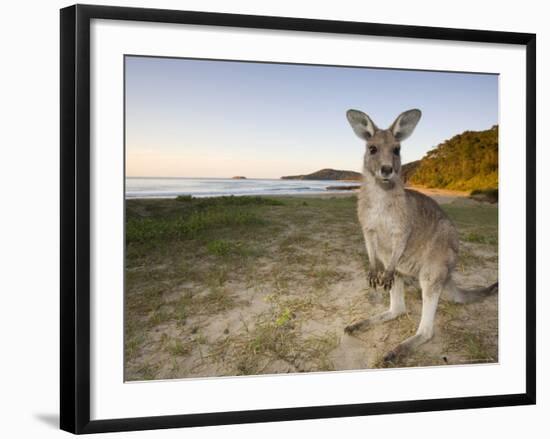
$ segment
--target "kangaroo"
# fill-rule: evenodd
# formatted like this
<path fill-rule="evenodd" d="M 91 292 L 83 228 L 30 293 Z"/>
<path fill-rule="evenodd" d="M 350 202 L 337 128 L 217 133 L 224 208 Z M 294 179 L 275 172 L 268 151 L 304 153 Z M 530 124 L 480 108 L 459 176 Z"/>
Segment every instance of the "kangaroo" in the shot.
<path fill-rule="evenodd" d="M 347 118 L 355 134 L 367 144 L 363 164 L 363 180 L 358 197 L 357 211 L 365 242 L 369 263 L 367 282 L 372 289 L 380 286 L 389 291 L 390 305 L 387 311 L 347 326 L 344 331 L 349 334 L 396 318 L 406 312 L 404 293 L 404 279 L 410 277 L 418 279 L 422 292 L 422 315 L 416 334 L 403 341 L 383 357 L 385 362 L 394 361 L 432 338 L 434 331 L 434 321 L 439 298 L 443 292 L 451 300 L 462 303 L 479 300 L 498 291 L 498 282 L 488 287 L 468 291 L 457 287 L 452 280 L 452 274 L 457 262 L 459 247 L 458 233 L 453 223 L 434 200 L 418 192 L 405 188 L 401 176 L 401 162 L 400 153 L 401 143 L 411 135 L 421 117 L 421 110 L 413 109 L 399 115 L 388 129 L 379 129 L 368 115 L 358 110 L 347 110 Z"/>

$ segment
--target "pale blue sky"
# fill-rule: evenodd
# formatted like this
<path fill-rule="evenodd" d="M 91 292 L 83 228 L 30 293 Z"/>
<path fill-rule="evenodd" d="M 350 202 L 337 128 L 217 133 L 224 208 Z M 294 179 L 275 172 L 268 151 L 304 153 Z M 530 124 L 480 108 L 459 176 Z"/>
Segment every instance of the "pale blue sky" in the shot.
<path fill-rule="evenodd" d="M 324 168 L 360 170 L 365 145 L 353 133 L 345 117 L 346 109 L 353 108 L 367 112 L 380 128 L 388 127 L 400 112 L 413 108 L 421 108 L 423 115 L 414 133 L 402 146 L 403 163 L 421 158 L 427 151 L 443 141 L 463 131 L 487 129 L 498 122 L 498 77 L 493 75 L 297 65 L 233 62 L 126 56 L 126 142 L 127 176 L 228 177 L 242 175 L 252 178 L 277 178 L 283 175 L 308 173 Z"/>

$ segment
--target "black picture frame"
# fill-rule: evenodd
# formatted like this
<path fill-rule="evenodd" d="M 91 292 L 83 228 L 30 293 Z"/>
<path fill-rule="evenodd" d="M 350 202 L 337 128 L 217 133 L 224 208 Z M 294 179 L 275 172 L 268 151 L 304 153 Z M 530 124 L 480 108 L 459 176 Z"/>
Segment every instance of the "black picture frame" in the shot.
<path fill-rule="evenodd" d="M 85 5 L 75 5 L 60 10 L 60 103 L 61 226 L 60 351 L 60 428 L 77 434 L 166 428 L 356 416 L 536 404 L 536 314 L 536 222 L 536 34 L 351 22 L 184 11 Z M 215 413 L 188 414 L 120 419 L 90 420 L 90 140 L 90 23 L 91 19 L 121 20 L 299 31 L 458 41 L 511 44 L 526 46 L 526 144 L 527 148 L 526 239 L 526 363 L 526 393 L 487 396 L 291 408 Z"/>

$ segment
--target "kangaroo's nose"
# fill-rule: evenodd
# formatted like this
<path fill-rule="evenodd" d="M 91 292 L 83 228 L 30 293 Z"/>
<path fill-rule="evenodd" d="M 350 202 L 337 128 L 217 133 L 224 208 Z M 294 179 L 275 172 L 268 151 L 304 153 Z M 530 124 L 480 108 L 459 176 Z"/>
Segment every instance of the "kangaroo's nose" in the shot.
<path fill-rule="evenodd" d="M 385 166 L 381 166 L 381 172 L 383 176 L 387 176 L 391 174 L 393 171 L 393 170 L 392 166 L 391 166 L 383 165 Z"/>

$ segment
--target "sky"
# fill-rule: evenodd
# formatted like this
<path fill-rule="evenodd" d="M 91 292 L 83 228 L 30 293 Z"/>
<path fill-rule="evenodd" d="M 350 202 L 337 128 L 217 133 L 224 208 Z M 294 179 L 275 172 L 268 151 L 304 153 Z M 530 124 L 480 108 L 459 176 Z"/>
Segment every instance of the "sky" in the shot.
<path fill-rule="evenodd" d="M 379 128 L 387 128 L 402 111 L 419 107 L 423 116 L 411 137 L 403 142 L 401 147 L 403 163 L 419 159 L 428 151 L 447 139 L 466 130 L 484 130 L 498 123 L 498 76 L 482 74 L 283 64 L 125 56 L 126 175 L 132 177 L 217 177 L 278 178 L 285 175 L 305 174 L 324 168 L 361 171 L 365 146 L 363 141 L 355 136 L 345 117 L 346 111 L 351 108 L 366 112 Z"/>

